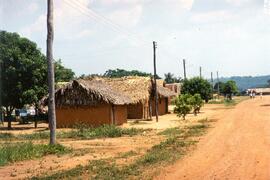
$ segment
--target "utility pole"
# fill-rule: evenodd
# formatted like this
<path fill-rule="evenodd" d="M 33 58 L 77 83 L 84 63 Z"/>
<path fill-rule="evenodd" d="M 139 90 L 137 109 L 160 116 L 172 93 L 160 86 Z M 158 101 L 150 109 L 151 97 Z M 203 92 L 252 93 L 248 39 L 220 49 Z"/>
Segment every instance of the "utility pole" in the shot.
<path fill-rule="evenodd" d="M 0 61 L 0 124 L 4 124 L 3 114 L 2 103 L 2 64 Z"/>
<path fill-rule="evenodd" d="M 217 87 L 218 99 L 220 94 L 219 80 L 219 72 L 217 70 Z"/>
<path fill-rule="evenodd" d="M 183 59 L 183 64 L 184 74 L 184 78 L 186 81 L 186 63 L 185 59 Z"/>
<path fill-rule="evenodd" d="M 47 0 L 47 53 L 48 73 L 48 85 L 49 89 L 48 108 L 48 115 L 50 134 L 50 144 L 56 144 L 56 122 L 55 103 L 55 85 L 54 72 L 53 53 L 53 40 L 54 36 L 53 21 L 53 0 Z"/>
<path fill-rule="evenodd" d="M 212 71 L 211 73 L 211 78 L 212 88 L 214 88 L 213 73 Z"/>
<path fill-rule="evenodd" d="M 156 122 L 158 122 L 158 96 L 157 89 L 157 85 L 156 76 L 157 78 L 156 71 L 156 52 L 157 44 L 154 40 L 153 42 L 153 54 L 154 58 L 153 56 L 154 66 L 154 82 L 155 98 L 155 110 L 156 118 Z"/>
<path fill-rule="evenodd" d="M 202 78 L 202 67 L 200 66 L 199 70 L 200 74 L 200 78 Z"/>

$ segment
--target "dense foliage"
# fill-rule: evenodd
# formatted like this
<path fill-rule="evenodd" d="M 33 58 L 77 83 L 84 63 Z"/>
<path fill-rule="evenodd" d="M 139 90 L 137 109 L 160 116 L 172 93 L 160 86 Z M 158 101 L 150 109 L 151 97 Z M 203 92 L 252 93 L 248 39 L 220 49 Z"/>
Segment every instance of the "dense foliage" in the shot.
<path fill-rule="evenodd" d="M 38 48 L 36 44 L 25 38 L 21 38 L 18 34 L 1 31 L 0 34 L 0 55 L 2 86 L 2 103 L 6 110 L 9 117 L 11 113 L 15 108 L 20 108 L 27 104 L 37 103 L 39 99 L 43 97 L 46 93 L 47 89 L 46 80 L 47 82 L 47 69 L 45 56 L 41 52 Z M 9 127 L 11 126 L 9 122 Z"/>
<path fill-rule="evenodd" d="M 132 70 L 130 71 L 122 69 L 118 69 L 112 70 L 110 69 L 106 71 L 103 76 L 111 78 L 118 78 L 126 76 L 141 76 L 145 77 L 152 76 L 152 74 L 150 73 L 143 72 L 136 70 Z M 160 79 L 160 77 L 158 76 L 156 77 Z"/>
<path fill-rule="evenodd" d="M 33 104 L 37 105 L 38 101 L 45 95 L 47 94 L 47 65 L 46 58 L 37 47 L 36 43 L 33 42 L 25 38 L 20 37 L 19 34 L 0 31 L 0 55 L 2 92 L 1 93 L 2 100 L 2 104 L 5 108 L 9 122 L 9 128 L 11 128 L 11 122 L 10 118 L 12 111 L 16 108 L 18 109 L 22 107 L 27 104 Z M 56 61 L 56 81 L 68 81 L 73 78 L 74 74 L 70 69 L 66 69 L 62 66 L 61 61 Z"/>
<path fill-rule="evenodd" d="M 197 115 L 200 111 L 200 110 L 203 105 L 204 104 L 202 99 L 200 95 L 198 94 L 196 94 L 193 96 L 189 94 L 184 94 L 180 95 L 176 98 L 174 104 L 175 102 L 175 107 L 174 111 L 179 117 L 183 117 L 184 121 L 186 116 L 186 115 L 192 111 L 193 110 L 194 115 Z"/>
<path fill-rule="evenodd" d="M 167 84 L 175 83 L 179 83 L 183 81 L 181 80 L 183 79 L 175 77 L 174 74 L 173 74 L 169 72 L 170 73 L 166 73 L 164 74 L 165 78 L 166 79 L 164 79 Z"/>
<path fill-rule="evenodd" d="M 224 96 L 231 100 L 232 99 L 232 95 L 237 93 L 238 91 L 238 89 L 235 81 L 230 80 L 225 83 L 224 84 L 221 90 L 222 94 L 224 94 Z"/>
<path fill-rule="evenodd" d="M 67 68 L 64 67 L 60 58 L 59 60 L 55 61 L 55 81 L 58 82 L 68 82 L 73 79 L 74 79 L 75 74 L 71 69 Z"/>
<path fill-rule="evenodd" d="M 181 89 L 181 93 L 184 94 L 192 94 L 190 95 L 200 94 L 201 98 L 207 102 L 208 102 L 209 99 L 211 99 L 212 93 L 212 87 L 210 83 L 207 80 L 197 77 L 194 78 L 185 80 L 184 79 L 183 84 Z"/>

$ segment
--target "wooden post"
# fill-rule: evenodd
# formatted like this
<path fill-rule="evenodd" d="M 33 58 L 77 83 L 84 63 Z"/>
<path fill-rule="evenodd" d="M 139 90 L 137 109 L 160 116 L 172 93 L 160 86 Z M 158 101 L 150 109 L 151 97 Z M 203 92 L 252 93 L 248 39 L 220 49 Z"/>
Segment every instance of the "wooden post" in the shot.
<path fill-rule="evenodd" d="M 200 78 L 202 78 L 202 67 L 200 66 L 199 70 L 200 74 Z"/>
<path fill-rule="evenodd" d="M 211 79 L 212 87 L 214 90 L 214 85 L 213 76 L 213 72 L 211 72 Z"/>
<path fill-rule="evenodd" d="M 54 35 L 53 22 L 53 0 L 47 0 L 47 52 L 48 72 L 48 84 L 49 90 L 48 109 L 48 114 L 50 133 L 50 144 L 56 144 L 56 122 L 55 103 L 55 85 L 54 72 L 53 53 L 53 41 Z"/>
<path fill-rule="evenodd" d="M 115 118 L 116 120 L 115 115 L 115 107 L 113 103 L 111 106 L 111 121 L 112 125 L 116 125 L 116 121 Z"/>
<path fill-rule="evenodd" d="M 0 60 L 0 124 L 4 125 L 2 124 L 4 124 L 3 111 L 3 109 L 2 106 L 3 108 L 2 103 L 2 75 L 1 77 L 2 71 L 2 63 Z"/>
<path fill-rule="evenodd" d="M 154 40 L 153 43 L 153 51 L 154 59 L 153 57 L 154 63 L 154 82 L 155 98 L 155 106 L 156 118 L 156 122 L 158 122 L 158 99 L 157 86 L 156 77 L 157 79 L 156 70 L 156 50 L 157 44 Z"/>
<path fill-rule="evenodd" d="M 183 59 L 183 64 L 184 74 L 184 78 L 186 81 L 186 63 L 185 59 Z"/>
<path fill-rule="evenodd" d="M 217 70 L 217 87 L 218 99 L 219 99 L 220 92 L 219 81 L 219 72 Z"/>

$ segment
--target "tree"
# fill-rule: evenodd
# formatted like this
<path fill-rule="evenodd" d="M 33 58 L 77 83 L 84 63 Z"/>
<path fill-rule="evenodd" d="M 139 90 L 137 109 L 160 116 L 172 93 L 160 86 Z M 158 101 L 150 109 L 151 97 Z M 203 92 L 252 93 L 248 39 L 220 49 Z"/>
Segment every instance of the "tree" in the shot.
<path fill-rule="evenodd" d="M 174 77 L 174 74 L 173 74 L 169 72 L 164 74 L 165 78 L 165 82 L 168 84 L 175 83 L 179 83 L 183 80 L 180 78 Z"/>
<path fill-rule="evenodd" d="M 190 100 L 189 101 L 193 108 L 193 111 L 194 115 L 198 115 L 196 114 L 200 113 L 200 111 L 201 107 L 205 104 L 204 103 L 200 95 L 201 94 L 195 94 L 194 96 L 190 97 Z"/>
<path fill-rule="evenodd" d="M 235 81 L 230 80 L 228 81 L 224 84 L 224 85 L 221 90 L 222 94 L 228 98 L 230 100 L 232 100 L 232 95 L 236 93 L 238 93 L 238 89 Z"/>
<path fill-rule="evenodd" d="M 127 70 L 122 69 L 118 69 L 112 70 L 110 69 L 106 71 L 103 76 L 105 77 L 114 78 L 118 78 L 126 76 L 139 76 L 148 77 L 153 75 L 151 73 L 147 73 L 136 70 L 127 71 Z M 159 78 L 161 77 L 157 76 L 158 79 L 161 79 Z"/>
<path fill-rule="evenodd" d="M 184 94 L 192 94 L 190 95 L 200 94 L 201 98 L 207 102 L 211 99 L 212 93 L 212 87 L 210 83 L 206 80 L 202 78 L 196 77 L 195 78 L 184 80 L 181 90 L 181 93 Z"/>
<path fill-rule="evenodd" d="M 0 31 L 0 57 L 2 84 L 2 103 L 5 108 L 7 116 L 8 122 L 8 129 L 11 129 L 11 115 L 12 111 L 16 108 L 22 108 L 26 104 L 37 104 L 40 99 L 46 94 L 47 87 L 46 83 L 47 75 L 45 56 L 41 53 L 36 44 L 32 42 L 25 38 L 21 38 L 18 34 L 14 33 L 9 33 L 4 31 Z"/>
<path fill-rule="evenodd" d="M 216 84 L 215 82 L 214 88 L 214 92 L 218 93 L 216 92 L 218 92 L 218 86 L 221 93 L 221 89 L 222 90 L 224 86 L 224 82 L 217 82 Z"/>
<path fill-rule="evenodd" d="M 192 109 L 192 107 L 190 103 L 190 99 L 192 96 L 188 94 L 181 94 L 183 95 L 179 95 L 175 100 L 175 106 L 174 111 L 179 117 L 183 117 L 184 121 L 186 116 Z"/>
<path fill-rule="evenodd" d="M 58 60 L 54 62 L 55 70 L 55 81 L 58 82 L 68 82 L 74 79 L 75 74 L 71 69 L 65 68 L 62 64 L 62 62 L 60 58 L 59 60 Z"/>

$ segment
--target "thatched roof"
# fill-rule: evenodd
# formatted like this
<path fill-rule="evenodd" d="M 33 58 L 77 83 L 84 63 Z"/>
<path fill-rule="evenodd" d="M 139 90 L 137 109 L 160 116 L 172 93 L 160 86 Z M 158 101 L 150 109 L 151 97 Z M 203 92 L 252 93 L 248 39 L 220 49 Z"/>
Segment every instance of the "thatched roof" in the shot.
<path fill-rule="evenodd" d="M 79 79 L 81 80 L 75 80 L 70 83 L 69 83 L 63 88 L 58 89 L 55 94 L 56 104 L 57 106 L 66 105 L 94 105 L 101 102 L 109 103 L 117 105 L 122 105 L 131 103 L 131 102 L 130 98 L 116 91 L 111 87 L 103 82 L 99 80 L 85 80 Z"/>
<path fill-rule="evenodd" d="M 147 77 L 142 77 L 132 76 L 128 76 L 130 77 L 114 78 L 104 78 L 103 80 L 108 84 L 118 91 L 122 92 L 131 98 L 133 104 L 145 101 L 149 99 L 151 88 L 151 79 Z"/>
<path fill-rule="evenodd" d="M 165 87 L 161 86 L 159 86 L 157 87 L 158 93 L 158 94 L 164 97 L 170 97 L 178 95 L 177 94 L 169 89 Z"/>
<path fill-rule="evenodd" d="M 131 98 L 133 104 L 137 103 L 142 102 L 148 101 L 153 92 L 153 80 L 149 77 L 129 76 L 125 77 L 119 78 L 99 78 L 99 80 L 103 81 L 118 91 L 123 93 Z M 161 80 L 157 80 L 157 84 L 158 86 L 157 90 L 159 95 L 165 97 L 175 96 L 176 94 L 163 86 L 165 81 Z"/>

